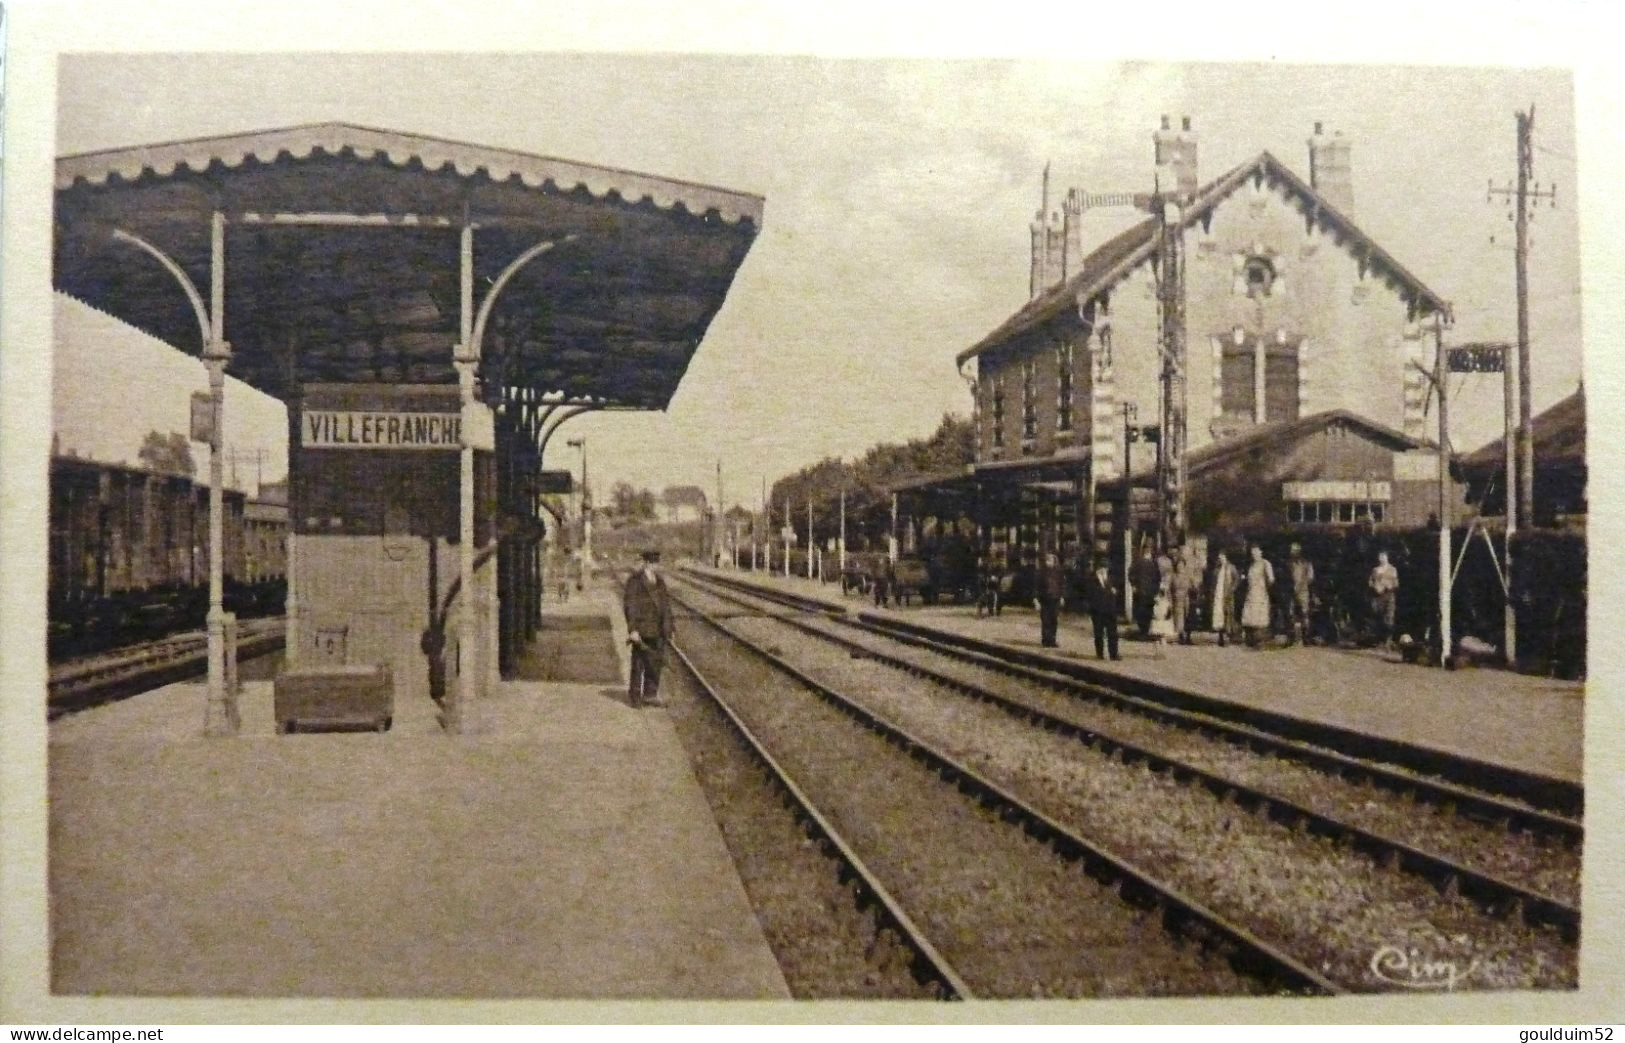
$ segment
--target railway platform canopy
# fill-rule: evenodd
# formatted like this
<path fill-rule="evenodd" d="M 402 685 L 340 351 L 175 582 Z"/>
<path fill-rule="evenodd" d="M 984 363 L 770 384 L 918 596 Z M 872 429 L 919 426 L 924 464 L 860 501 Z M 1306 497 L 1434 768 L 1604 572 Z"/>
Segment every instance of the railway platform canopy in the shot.
<path fill-rule="evenodd" d="M 445 703 L 447 728 L 457 730 L 460 706 L 494 681 L 498 663 L 539 624 L 541 497 L 536 479 L 550 433 L 569 417 L 593 410 L 666 409 L 758 233 L 764 199 L 749 193 L 547 156 L 343 123 L 326 123 L 62 156 L 55 171 L 55 288 L 202 359 L 210 374 L 209 443 L 217 451 L 226 374 L 288 403 L 290 442 L 289 659 L 386 660 Z M 352 582 L 330 597 L 317 587 L 332 570 L 375 576 L 374 593 L 420 580 L 430 588 L 419 612 L 368 638 L 361 618 L 379 615 Z M 219 570 L 211 570 L 210 732 L 234 732 Z M 212 452 L 211 497 L 220 496 L 219 452 Z M 448 663 L 457 680 L 442 693 L 434 685 Z M 393 564 L 424 575 L 383 577 Z M 452 569 L 435 560 L 441 550 L 460 559 Z M 408 554 L 401 541 L 427 537 Z"/>

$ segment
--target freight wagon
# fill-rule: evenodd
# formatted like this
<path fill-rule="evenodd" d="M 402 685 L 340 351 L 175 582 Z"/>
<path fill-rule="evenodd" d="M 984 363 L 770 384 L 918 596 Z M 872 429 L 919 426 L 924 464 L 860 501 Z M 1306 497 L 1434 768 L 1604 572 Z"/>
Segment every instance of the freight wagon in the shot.
<path fill-rule="evenodd" d="M 51 460 L 50 483 L 48 622 L 51 659 L 80 655 L 204 626 L 208 599 L 209 539 L 209 489 L 190 477 L 60 455 Z M 281 613 L 284 590 L 286 522 L 255 517 L 253 540 L 245 540 L 245 493 L 226 489 L 224 496 L 223 562 L 226 581 L 226 608 L 243 617 Z"/>

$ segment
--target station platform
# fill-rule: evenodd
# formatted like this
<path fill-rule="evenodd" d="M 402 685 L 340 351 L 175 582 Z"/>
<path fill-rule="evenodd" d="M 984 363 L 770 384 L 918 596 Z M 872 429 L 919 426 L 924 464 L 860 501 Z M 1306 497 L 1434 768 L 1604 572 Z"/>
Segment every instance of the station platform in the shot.
<path fill-rule="evenodd" d="M 1582 782 L 1584 685 L 1483 667 L 1449 671 L 1409 663 L 1377 650 L 1349 650 L 1299 646 L 1257 650 L 1234 646 L 1220 647 L 1208 637 L 1189 647 L 1130 640 L 1131 627 L 1122 627 L 1121 662 L 1096 660 L 1088 617 L 1063 613 L 1055 648 L 1041 651 L 1089 663 L 1093 668 L 1257 709 L 1326 724 L 1567 782 Z M 879 609 L 855 592 L 843 597 L 837 584 L 759 572 L 722 570 L 717 574 L 813 597 L 850 612 L 870 611 L 925 626 L 1039 652 L 1038 613 L 1029 606 L 1007 606 L 1000 616 L 978 618 L 973 605 L 945 605 Z"/>
<path fill-rule="evenodd" d="M 549 598 L 546 616 L 593 623 L 558 627 L 566 641 L 596 642 L 588 655 L 567 657 L 601 670 L 607 640 L 618 677 L 603 683 L 517 680 L 475 704 L 469 736 L 447 736 L 435 722 L 435 707 L 399 705 L 389 733 L 274 734 L 270 682 L 246 683 L 240 738 L 202 739 L 204 696 L 199 683 L 178 684 L 53 722 L 49 744 L 53 992 L 70 994 L 268 997 L 431 997 L 577 999 L 775 999 L 789 995 L 690 764 L 664 710 L 627 707 L 619 607 L 611 589 L 590 588 L 563 605 Z"/>

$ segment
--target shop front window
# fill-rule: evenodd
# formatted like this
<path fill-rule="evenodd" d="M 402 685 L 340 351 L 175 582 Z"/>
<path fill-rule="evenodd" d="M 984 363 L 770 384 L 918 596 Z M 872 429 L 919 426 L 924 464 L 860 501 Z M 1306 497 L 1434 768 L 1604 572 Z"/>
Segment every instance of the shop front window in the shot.
<path fill-rule="evenodd" d="M 1382 524 L 1386 521 L 1386 503 L 1378 501 L 1344 500 L 1289 500 L 1285 503 L 1287 520 L 1292 523 L 1333 525 Z"/>

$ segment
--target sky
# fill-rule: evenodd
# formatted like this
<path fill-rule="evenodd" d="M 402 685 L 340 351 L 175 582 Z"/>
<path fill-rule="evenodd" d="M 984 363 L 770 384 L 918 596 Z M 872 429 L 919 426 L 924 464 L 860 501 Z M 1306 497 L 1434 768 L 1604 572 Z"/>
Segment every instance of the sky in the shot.
<path fill-rule="evenodd" d="M 1163 113 L 1194 120 L 1202 181 L 1266 149 L 1307 177 L 1307 137 L 1317 119 L 1351 140 L 1356 222 L 1455 308 L 1457 341 L 1515 337 L 1512 238 L 1506 203 L 1485 198 L 1488 183 L 1506 184 L 1515 174 L 1514 111 L 1535 104 L 1535 179 L 1557 187 L 1557 207 L 1540 209 L 1532 229 L 1531 310 L 1535 409 L 1572 393 L 1581 376 L 1579 234 L 1574 198 L 1576 149 L 1571 78 L 1561 70 L 943 60 L 878 61 L 780 57 L 559 55 L 66 56 L 59 69 L 58 154 L 338 119 L 719 185 L 766 196 L 763 227 L 667 413 L 583 416 L 565 430 L 587 441 L 594 486 L 696 484 L 713 491 L 720 459 L 727 501 L 755 505 L 761 484 L 826 456 L 854 457 L 875 443 L 929 435 L 945 412 L 968 413 L 971 398 L 953 359 L 1027 300 L 1028 232 L 1045 163 L 1052 164 L 1054 192 L 1148 190 L 1152 175 L 1151 134 Z M 57 417 L 88 416 L 129 437 L 128 458 L 149 428 L 184 430 L 186 393 L 175 393 L 178 370 L 138 360 L 158 347 L 58 299 Z M 1457 377 L 1452 439 L 1467 450 L 1500 434 L 1499 377 Z M 234 451 L 282 453 L 285 429 L 276 403 L 242 389 L 228 406 L 244 415 L 227 433 Z M 74 406 L 60 399 L 110 385 L 64 375 L 104 367 L 128 354 L 119 393 Z M 1085 217 L 1086 249 L 1135 219 L 1132 212 L 1094 211 Z M 561 438 L 550 466 L 580 466 Z"/>

